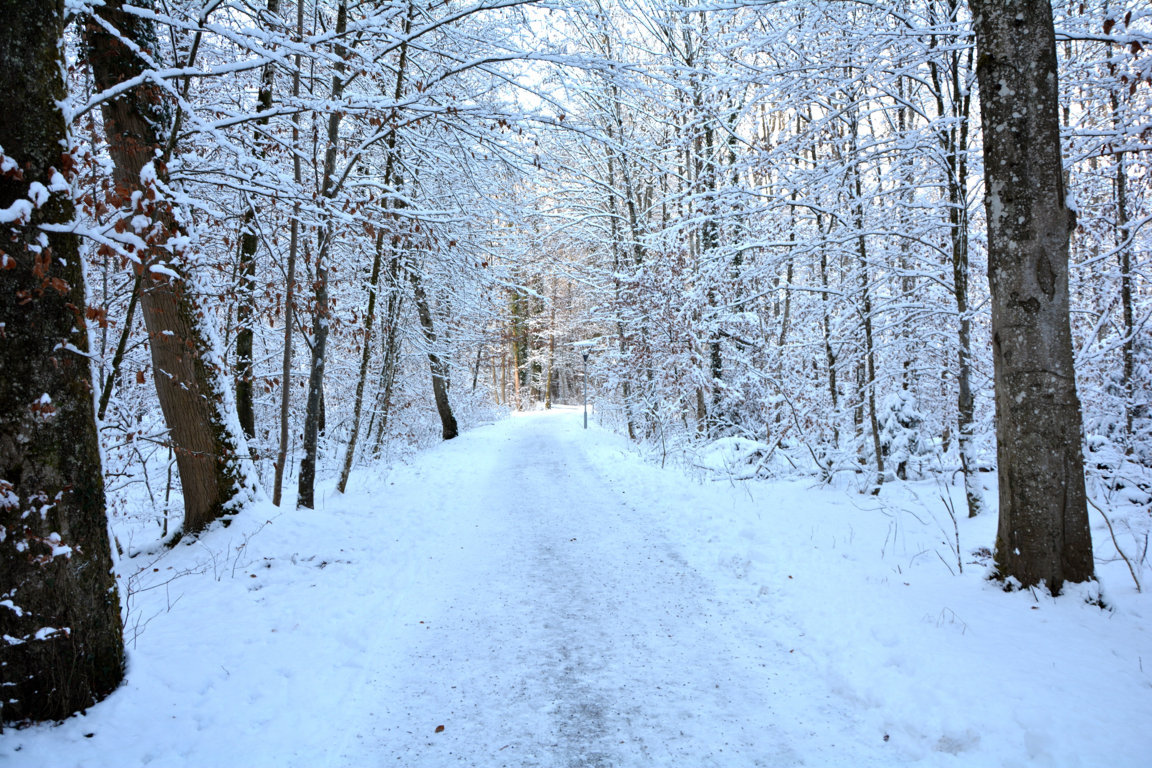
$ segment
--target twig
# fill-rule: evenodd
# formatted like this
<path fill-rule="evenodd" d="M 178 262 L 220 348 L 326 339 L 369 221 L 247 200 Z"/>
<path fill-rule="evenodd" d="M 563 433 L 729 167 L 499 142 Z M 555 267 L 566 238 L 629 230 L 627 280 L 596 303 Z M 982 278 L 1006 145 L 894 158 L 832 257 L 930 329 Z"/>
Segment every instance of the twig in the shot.
<path fill-rule="evenodd" d="M 933 550 L 938 557 L 950 572 L 952 576 L 956 576 L 956 573 L 952 570 L 950 565 L 943 557 L 938 550 Z"/>
<path fill-rule="evenodd" d="M 1120 547 L 1110 520 L 1101 507 L 1094 503 L 1091 498 L 1087 498 L 1088 503 L 1100 513 L 1108 528 L 1114 545 L 1117 551 L 1124 560 L 1129 570 L 1135 584 L 1138 593 L 1142 593 L 1142 588 L 1134 568 L 1130 560 Z"/>

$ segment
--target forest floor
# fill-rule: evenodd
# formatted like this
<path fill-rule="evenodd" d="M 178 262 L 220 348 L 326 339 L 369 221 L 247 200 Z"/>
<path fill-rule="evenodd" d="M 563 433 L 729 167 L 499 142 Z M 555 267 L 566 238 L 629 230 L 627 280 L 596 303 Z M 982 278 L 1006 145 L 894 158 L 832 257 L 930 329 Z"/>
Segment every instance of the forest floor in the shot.
<path fill-rule="evenodd" d="M 878 499 L 807 481 L 720 481 L 644 461 L 622 438 L 596 427 L 583 431 L 578 409 L 554 409 L 474 429 L 387 472 L 358 471 L 346 496 L 327 488 L 316 512 L 259 504 L 198 540 L 148 554 L 145 530 L 116 529 L 127 554 L 119 564 L 128 619 L 129 663 L 126 684 L 106 701 L 61 724 L 0 733 L 0 763 L 11 768 L 170 766 L 628 767 L 781 766 L 1147 766 L 1152 744 L 1152 600 L 1137 592 L 1122 562 L 1100 562 L 1101 586 L 1110 611 L 1087 604 L 1095 589 L 1074 588 L 1058 599 L 1029 591 L 1006 594 L 984 578 L 996 515 L 954 523 L 932 481 L 890 486 Z"/>

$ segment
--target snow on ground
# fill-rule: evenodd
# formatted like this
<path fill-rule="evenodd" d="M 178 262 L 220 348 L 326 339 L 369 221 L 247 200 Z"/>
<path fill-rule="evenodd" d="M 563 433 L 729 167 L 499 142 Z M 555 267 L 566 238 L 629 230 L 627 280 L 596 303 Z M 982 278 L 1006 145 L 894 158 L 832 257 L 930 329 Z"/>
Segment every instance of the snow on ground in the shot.
<path fill-rule="evenodd" d="M 346 497 L 329 490 L 316 512 L 257 506 L 231 524 L 164 554 L 127 557 L 129 668 L 125 686 L 82 717 L 0 734 L 0 764 L 7 766 L 413 766 L 621 766 L 1146 766 L 1152 758 L 1152 601 L 1136 592 L 1122 562 L 1101 565 L 1106 612 L 1071 593 L 1058 599 L 1028 592 L 1006 594 L 984 581 L 985 563 L 973 552 L 994 539 L 995 516 L 959 521 L 959 573 L 952 520 L 931 483 L 888 488 L 879 499 L 805 482 L 705 482 L 643 462 L 624 439 L 594 427 L 584 432 L 579 411 L 558 408 L 473 430 L 382 476 L 361 469 Z"/>

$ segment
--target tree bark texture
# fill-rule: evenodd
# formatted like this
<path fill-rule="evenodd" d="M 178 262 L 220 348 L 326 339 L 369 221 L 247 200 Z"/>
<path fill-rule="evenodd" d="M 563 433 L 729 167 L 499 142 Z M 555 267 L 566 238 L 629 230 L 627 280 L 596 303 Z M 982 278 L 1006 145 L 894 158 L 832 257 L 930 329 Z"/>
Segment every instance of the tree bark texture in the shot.
<path fill-rule="evenodd" d="M 1043 583 L 1056 595 L 1065 581 L 1082 582 L 1095 578 L 1086 502 L 1081 441 L 1081 413 L 1075 383 L 1069 316 L 1068 275 L 1069 236 L 1076 218 L 1066 205 L 1059 132 L 1057 64 L 1051 8 L 1048 0 L 971 0 L 978 47 L 978 75 L 983 126 L 996 407 L 1000 511 L 995 560 L 999 575 L 1029 586 Z"/>
<path fill-rule="evenodd" d="M 154 161 L 157 151 L 165 145 L 168 113 L 160 86 L 145 82 L 104 103 L 101 107 L 108 148 L 114 164 L 113 178 L 120 201 L 133 207 L 127 218 L 144 214 L 150 223 L 144 234 L 149 245 L 136 268 L 142 271 L 141 308 L 149 339 L 157 393 L 175 452 L 185 501 L 184 532 L 195 533 L 255 493 L 255 481 L 244 438 L 233 429 L 235 403 L 218 367 L 220 358 L 204 309 L 185 278 L 153 269 L 161 262 L 179 262 L 182 255 L 167 243 L 182 234 L 171 204 L 158 196 L 158 186 L 141 178 L 153 172 L 159 184 L 165 181 L 165 168 Z M 148 51 L 158 50 L 151 22 L 124 11 L 124 0 L 109 0 L 96 13 L 120 33 L 114 36 L 92 19 L 84 27 L 85 44 L 96 87 L 102 91 L 139 76 L 150 67 L 123 42 L 121 35 Z M 143 192 L 132 201 L 133 192 Z"/>
<path fill-rule="evenodd" d="M 118 686 L 123 676 L 122 625 L 109 543 L 85 323 L 85 286 L 76 235 L 40 233 L 39 225 L 69 223 L 75 218 L 71 194 L 72 158 L 66 154 L 66 126 L 57 105 L 65 95 L 59 44 L 64 29 L 63 2 L 0 1 L 0 73 L 6 93 L 19 95 L 19 104 L 0 111 L 0 209 L 15 217 L 0 226 L 0 601 L 0 722 L 61 719 L 98 701 Z"/>

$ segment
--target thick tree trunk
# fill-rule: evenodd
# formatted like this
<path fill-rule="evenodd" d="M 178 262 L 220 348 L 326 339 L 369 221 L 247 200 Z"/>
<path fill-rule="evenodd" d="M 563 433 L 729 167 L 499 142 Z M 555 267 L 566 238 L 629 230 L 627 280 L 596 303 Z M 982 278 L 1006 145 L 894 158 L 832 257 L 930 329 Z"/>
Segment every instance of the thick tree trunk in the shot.
<path fill-rule="evenodd" d="M 0 152 L 5 170 L 0 176 L 0 209 L 20 216 L 0 226 L 0 596 L 0 659 L 0 721 L 62 719 L 102 698 L 118 686 L 124 673 L 120 607 L 112 568 L 84 318 L 85 288 L 77 236 L 63 233 L 41 235 L 39 225 L 69 223 L 75 218 L 70 188 L 73 160 L 62 152 L 67 143 L 65 123 L 57 105 L 65 96 L 59 45 L 64 28 L 63 3 L 3 0 L 0 30 L 0 71 L 6 92 L 19 95 L 20 104 L 0 111 Z"/>
<path fill-rule="evenodd" d="M 1069 236 L 1076 218 L 1066 205 L 1059 132 L 1057 64 L 1051 8 L 1048 0 L 971 0 L 979 53 L 978 73 L 983 128 L 997 425 L 1000 513 L 995 557 L 998 574 L 1028 587 L 1043 582 L 1053 594 L 1059 593 L 1065 581 L 1080 582 L 1095 578 L 1086 500 L 1081 442 L 1081 410 L 1076 390 L 1069 316 L 1068 275 Z"/>
<path fill-rule="evenodd" d="M 175 452 L 185 501 L 184 531 L 194 533 L 256 493 L 254 475 L 243 434 L 234 433 L 235 403 L 218 367 L 220 359 L 209 323 L 210 311 L 201 306 L 186 277 L 171 274 L 187 268 L 181 264 L 183 254 L 168 243 L 182 234 L 171 204 L 160 197 L 159 185 L 165 182 L 166 170 L 156 159 L 156 151 L 166 144 L 167 109 L 160 87 L 143 83 L 102 104 L 102 112 L 118 197 L 127 202 L 134 191 L 144 192 L 130 214 L 149 218 L 147 252 L 141 253 L 142 287 L 140 303 L 149 337 L 157 393 Z M 83 33 L 96 87 L 103 91 L 137 77 L 149 67 L 126 46 L 120 36 L 111 35 L 96 22 L 87 23 Z M 158 50 L 151 22 L 123 10 L 124 0 L 110 0 L 96 12 L 124 37 L 151 51 Z M 156 268 L 162 263 L 170 267 L 162 271 Z"/>

